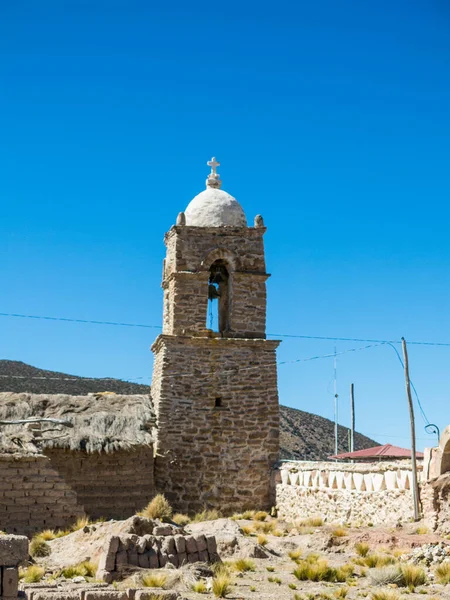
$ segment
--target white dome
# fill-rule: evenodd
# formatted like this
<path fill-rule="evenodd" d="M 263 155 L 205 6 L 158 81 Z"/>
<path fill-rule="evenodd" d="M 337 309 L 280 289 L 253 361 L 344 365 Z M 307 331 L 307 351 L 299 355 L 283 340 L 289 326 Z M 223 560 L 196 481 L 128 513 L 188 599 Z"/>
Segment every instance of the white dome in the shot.
<path fill-rule="evenodd" d="M 247 225 L 245 214 L 241 206 L 235 198 L 221 189 L 210 187 L 206 187 L 208 188 L 196 196 L 189 204 L 185 211 L 186 223 L 187 226 L 211 227 L 246 227 Z"/>

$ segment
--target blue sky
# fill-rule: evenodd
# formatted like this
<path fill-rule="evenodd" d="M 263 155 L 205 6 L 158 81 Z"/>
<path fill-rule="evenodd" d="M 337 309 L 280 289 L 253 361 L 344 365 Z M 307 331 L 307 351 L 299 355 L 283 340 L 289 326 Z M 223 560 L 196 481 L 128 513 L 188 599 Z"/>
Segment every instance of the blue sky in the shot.
<path fill-rule="evenodd" d="M 162 306 L 160 283 L 164 235 L 193 196 L 203 189 L 210 156 L 219 157 L 223 188 L 239 199 L 251 224 L 254 214 L 263 213 L 267 225 L 266 246 L 269 280 L 268 333 L 450 342 L 450 243 L 448 233 L 450 180 L 450 8 L 444 0 L 282 2 L 170 3 L 44 0 L 2 3 L 0 14 L 0 312 L 56 316 L 160 325 Z M 149 347 L 158 330 L 0 318 L 0 356 L 84 376 L 150 377 L 152 361 Z M 391 347 L 379 346 L 338 356 L 341 423 L 349 423 L 348 387 L 355 382 L 358 429 L 380 441 L 407 445 L 409 428 L 402 369 Z M 331 359 L 279 365 L 280 402 L 333 418 L 333 365 Z M 443 427 L 449 423 L 450 347 L 410 346 L 411 375 L 429 420 Z M 285 338 L 278 351 L 281 362 L 359 348 L 367 344 Z M 417 415 L 419 446 L 432 443 Z"/>

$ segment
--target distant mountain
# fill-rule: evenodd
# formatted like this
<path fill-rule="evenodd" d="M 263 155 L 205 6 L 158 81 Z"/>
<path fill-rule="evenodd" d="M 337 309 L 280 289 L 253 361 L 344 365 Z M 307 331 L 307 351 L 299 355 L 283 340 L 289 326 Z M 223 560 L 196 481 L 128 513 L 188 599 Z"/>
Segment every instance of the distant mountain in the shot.
<path fill-rule="evenodd" d="M 149 393 L 150 389 L 148 385 L 132 383 L 116 379 L 93 379 L 80 377 L 52 371 L 46 371 L 18 361 L 0 360 L 0 391 L 54 394 L 61 394 L 84 395 L 88 393 L 108 391 L 115 392 L 119 394 L 136 394 Z M 323 417 L 297 409 L 280 406 L 280 455 L 282 459 L 311 460 L 326 460 L 328 456 L 334 454 L 334 423 Z M 355 450 L 362 449 L 378 445 L 375 441 L 361 434 L 355 433 Z M 339 452 L 348 451 L 348 429 L 339 425 Z"/>

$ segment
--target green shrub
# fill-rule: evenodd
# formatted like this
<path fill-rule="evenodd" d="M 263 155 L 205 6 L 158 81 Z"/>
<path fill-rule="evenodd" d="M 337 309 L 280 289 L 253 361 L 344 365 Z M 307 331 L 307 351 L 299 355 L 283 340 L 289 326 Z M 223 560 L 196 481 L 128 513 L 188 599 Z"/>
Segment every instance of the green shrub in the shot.
<path fill-rule="evenodd" d="M 240 558 L 235 561 L 232 565 L 233 568 L 239 572 L 255 571 L 256 567 L 254 561 L 251 560 L 246 558 Z"/>
<path fill-rule="evenodd" d="M 405 564 L 401 566 L 401 571 L 405 585 L 412 591 L 418 586 L 426 583 L 426 576 L 425 572 L 421 567 L 410 564 Z"/>
<path fill-rule="evenodd" d="M 89 561 L 83 561 L 83 562 L 63 568 L 60 572 L 60 574 L 67 579 L 71 579 L 77 576 L 90 577 L 94 577 L 97 569 L 97 565 Z"/>
<path fill-rule="evenodd" d="M 368 543 L 357 543 L 355 546 L 355 550 L 357 554 L 361 557 L 366 557 L 370 550 L 370 547 Z"/>
<path fill-rule="evenodd" d="M 34 564 L 29 566 L 25 569 L 20 569 L 19 575 L 20 579 L 26 583 L 36 583 L 40 581 L 43 577 L 45 573 L 45 569 L 38 565 Z"/>
<path fill-rule="evenodd" d="M 450 562 L 443 562 L 442 564 L 438 566 L 435 570 L 435 574 L 437 579 L 439 583 L 445 585 L 449 583 L 450 583 Z"/>
<path fill-rule="evenodd" d="M 51 552 L 51 548 L 43 538 L 39 535 L 34 536 L 31 541 L 29 547 L 29 553 L 33 558 L 37 558 L 49 556 Z"/>

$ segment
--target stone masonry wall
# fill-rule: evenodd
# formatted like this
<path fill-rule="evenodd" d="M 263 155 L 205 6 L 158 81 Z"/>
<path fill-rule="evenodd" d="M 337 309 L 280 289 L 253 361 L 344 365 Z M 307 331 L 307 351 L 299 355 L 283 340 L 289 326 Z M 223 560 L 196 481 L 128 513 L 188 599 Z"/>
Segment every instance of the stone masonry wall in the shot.
<path fill-rule="evenodd" d="M 165 259 L 163 276 L 164 304 L 163 334 L 183 334 L 203 331 L 206 326 L 209 270 L 214 261 L 221 259 L 225 261 L 230 275 L 230 307 L 229 320 L 231 331 L 226 333 L 228 337 L 257 338 L 265 338 L 266 308 L 266 279 L 263 238 L 265 228 L 216 228 L 174 226 L 166 235 L 167 254 Z"/>
<path fill-rule="evenodd" d="M 28 557 L 28 540 L 25 536 L 7 535 L 0 535 L 0 597 L 3 600 L 10 600 L 17 599 L 18 595 L 18 586 L 19 576 L 18 567 L 24 564 Z"/>
<path fill-rule="evenodd" d="M 276 505 L 280 516 L 290 520 L 305 519 L 312 516 L 321 516 L 325 521 L 366 525 L 395 524 L 400 521 L 405 522 L 413 517 L 413 502 L 411 490 L 411 463 L 380 463 L 358 464 L 300 461 L 296 463 L 286 463 L 281 466 L 276 487 Z"/>
<path fill-rule="evenodd" d="M 50 458 L 53 465 L 76 492 L 79 500 L 84 506 L 86 513 L 93 519 L 104 517 L 110 519 L 124 519 L 134 514 L 141 509 L 150 501 L 154 494 L 153 467 L 153 447 L 140 447 L 135 450 L 119 450 L 112 453 L 94 453 L 90 454 L 80 451 L 54 450 L 47 450 L 46 455 Z"/>
<path fill-rule="evenodd" d="M 66 528 L 80 516 L 84 514 L 83 508 L 78 502 L 76 494 L 53 467 L 47 457 L 40 455 L 27 455 L 1 454 L 0 459 L 0 529 L 9 533 L 19 533 L 25 535 L 30 535 L 37 531 L 49 528 Z"/>
<path fill-rule="evenodd" d="M 165 494 L 177 510 L 192 512 L 208 507 L 215 507 L 225 512 L 250 508 L 269 508 L 272 504 L 270 475 L 279 453 L 279 417 L 275 350 L 278 345 L 277 341 L 216 338 L 201 338 L 161 335 L 152 347 L 155 353 L 152 394 L 158 418 L 158 438 L 156 450 L 155 475 L 157 489 Z"/>
<path fill-rule="evenodd" d="M 118 536 L 112 536 L 106 539 L 103 548 L 99 561 L 96 577 L 108 583 L 118 579 L 129 572 L 128 566 L 150 569 L 162 568 L 169 564 L 177 568 L 189 563 L 202 562 L 206 563 L 219 561 L 215 536 L 179 534 L 181 533 L 169 525 L 162 525 L 155 528 L 152 534 L 139 535 L 125 534 Z"/>

